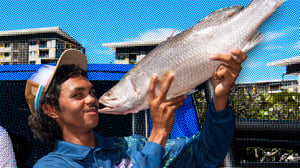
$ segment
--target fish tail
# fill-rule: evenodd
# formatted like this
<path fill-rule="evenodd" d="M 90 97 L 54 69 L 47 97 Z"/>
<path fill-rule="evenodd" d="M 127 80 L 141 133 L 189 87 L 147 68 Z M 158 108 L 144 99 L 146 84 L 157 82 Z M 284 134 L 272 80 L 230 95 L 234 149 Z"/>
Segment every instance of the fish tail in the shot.
<path fill-rule="evenodd" d="M 256 31 L 252 38 L 242 50 L 245 52 L 249 51 L 249 50 L 258 44 L 263 38 L 263 36 L 261 32 L 260 31 Z"/>
<path fill-rule="evenodd" d="M 259 2 L 267 2 L 274 3 L 275 1 L 276 5 L 277 8 L 281 6 L 286 0 L 252 0 L 251 4 L 252 3 Z"/>
<path fill-rule="evenodd" d="M 278 7 L 282 5 L 286 0 L 277 0 L 277 3 Z"/>
<path fill-rule="evenodd" d="M 273 0 L 271 1 L 276 1 L 276 7 L 278 8 L 287 0 Z"/>
<path fill-rule="evenodd" d="M 251 4 L 246 8 L 248 8 L 252 9 L 251 12 L 247 13 L 250 15 L 251 14 L 252 16 L 255 12 L 253 14 L 253 11 L 261 11 L 260 15 L 256 15 L 261 19 L 262 22 L 261 23 L 264 21 L 274 13 L 286 0 L 252 0 Z M 260 17 L 261 16 L 263 17 Z"/>

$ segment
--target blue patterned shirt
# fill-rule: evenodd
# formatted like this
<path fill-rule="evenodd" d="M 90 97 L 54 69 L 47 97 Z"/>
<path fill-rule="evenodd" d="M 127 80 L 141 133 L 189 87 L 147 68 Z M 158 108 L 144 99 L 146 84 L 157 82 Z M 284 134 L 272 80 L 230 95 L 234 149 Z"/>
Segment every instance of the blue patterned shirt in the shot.
<path fill-rule="evenodd" d="M 190 138 L 185 137 L 174 139 L 169 139 L 166 144 L 165 148 L 158 144 L 152 142 L 148 142 L 146 137 L 135 135 L 127 137 L 103 137 L 95 132 L 97 143 L 97 147 L 90 147 L 73 144 L 65 141 L 56 140 L 55 150 L 42 158 L 35 164 L 34 168 L 43 168 L 47 167 L 56 168 L 65 168 L 69 167 L 82 168 L 110 168 L 114 167 L 118 168 L 129 167 L 151 168 L 168 167 L 191 168 L 195 167 L 214 168 L 220 164 L 224 158 L 231 143 L 233 137 L 235 125 L 233 111 L 228 105 L 223 111 L 217 112 L 215 111 L 212 102 L 208 107 L 205 123 L 200 132 Z"/>

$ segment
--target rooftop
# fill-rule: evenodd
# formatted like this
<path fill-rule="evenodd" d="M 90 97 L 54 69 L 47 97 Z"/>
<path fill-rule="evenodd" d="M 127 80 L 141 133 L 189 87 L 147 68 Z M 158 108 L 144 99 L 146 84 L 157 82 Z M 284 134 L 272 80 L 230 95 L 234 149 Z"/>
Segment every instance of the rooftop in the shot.
<path fill-rule="evenodd" d="M 46 27 L 44 28 L 25 29 L 19 30 L 4 31 L 0 31 L 0 37 L 3 36 L 12 36 L 25 35 L 32 34 L 49 33 L 56 33 L 69 40 L 75 43 L 79 43 L 77 41 L 61 29 L 62 28 L 56 27 Z"/>
<path fill-rule="evenodd" d="M 116 50 L 116 48 L 128 47 L 145 46 L 150 46 L 157 45 L 163 42 L 165 40 L 157 40 L 155 41 L 138 41 L 126 42 L 110 43 L 103 43 L 102 45 L 112 50 Z"/>
<path fill-rule="evenodd" d="M 289 58 L 276 61 L 268 63 L 267 65 L 270 66 L 288 66 L 294 64 L 300 63 L 300 56 L 296 56 L 296 57 Z"/>

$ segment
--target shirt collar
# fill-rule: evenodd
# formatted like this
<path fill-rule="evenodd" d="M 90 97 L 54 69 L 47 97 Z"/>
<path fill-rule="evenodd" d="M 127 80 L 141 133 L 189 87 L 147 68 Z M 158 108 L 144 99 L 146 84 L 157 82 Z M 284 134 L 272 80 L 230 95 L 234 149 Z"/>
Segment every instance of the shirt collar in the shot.
<path fill-rule="evenodd" d="M 94 132 L 97 143 L 97 146 L 95 147 L 90 147 L 76 144 L 60 140 L 56 140 L 54 152 L 58 154 L 63 155 L 70 158 L 81 160 L 87 157 L 87 156 L 91 150 L 96 150 L 98 151 L 104 149 L 114 149 L 121 148 L 117 145 L 116 141 L 119 139 L 111 137 L 110 138 L 104 137 L 103 137 L 99 134 L 96 132 Z"/>

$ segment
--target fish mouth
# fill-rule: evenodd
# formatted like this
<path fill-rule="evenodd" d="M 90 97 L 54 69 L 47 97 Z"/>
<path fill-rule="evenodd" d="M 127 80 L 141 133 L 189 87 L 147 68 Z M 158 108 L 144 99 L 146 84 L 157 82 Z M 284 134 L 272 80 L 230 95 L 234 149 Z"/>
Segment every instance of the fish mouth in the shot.
<path fill-rule="evenodd" d="M 107 107 L 103 107 L 105 108 L 99 108 L 98 111 L 100 113 L 105 113 L 111 110 L 113 108 Z"/>
<path fill-rule="evenodd" d="M 108 108 L 112 108 L 110 109 L 115 108 L 116 108 L 120 106 L 120 103 L 115 101 L 119 100 L 117 99 L 108 99 L 110 100 L 99 99 L 99 109 L 102 108 L 106 107 Z"/>
<path fill-rule="evenodd" d="M 114 108 L 116 107 L 111 106 L 107 103 L 106 103 L 103 101 L 99 101 L 99 105 L 98 112 L 100 113 L 104 113 L 110 111 Z"/>

